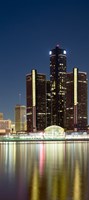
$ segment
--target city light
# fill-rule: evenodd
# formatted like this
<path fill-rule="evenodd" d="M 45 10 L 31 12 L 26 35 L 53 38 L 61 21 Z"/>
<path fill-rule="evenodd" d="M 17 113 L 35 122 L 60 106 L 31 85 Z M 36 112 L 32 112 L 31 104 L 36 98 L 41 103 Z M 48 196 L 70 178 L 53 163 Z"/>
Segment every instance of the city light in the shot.
<path fill-rule="evenodd" d="M 66 50 L 64 50 L 63 53 L 64 54 L 66 55 Z"/>
<path fill-rule="evenodd" d="M 49 51 L 49 55 L 52 55 L 52 51 Z"/>

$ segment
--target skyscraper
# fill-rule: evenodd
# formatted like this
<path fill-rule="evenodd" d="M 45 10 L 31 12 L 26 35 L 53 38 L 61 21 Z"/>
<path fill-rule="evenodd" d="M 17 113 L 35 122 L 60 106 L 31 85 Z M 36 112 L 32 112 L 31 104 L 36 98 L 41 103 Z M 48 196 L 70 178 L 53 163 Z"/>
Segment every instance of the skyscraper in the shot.
<path fill-rule="evenodd" d="M 38 74 L 36 70 L 32 70 L 31 73 L 26 76 L 26 92 L 27 108 L 27 131 L 30 132 L 32 131 L 33 132 L 44 130 L 44 129 L 46 126 L 46 76 L 43 74 Z"/>
<path fill-rule="evenodd" d="M 67 89 L 66 102 L 66 125 L 67 129 L 72 130 L 76 130 L 74 131 L 81 130 L 86 130 L 87 126 L 87 103 L 88 99 L 87 94 L 87 74 L 84 72 L 80 72 L 79 73 L 78 68 L 74 68 L 72 73 L 67 73 L 67 80 L 66 85 Z"/>
<path fill-rule="evenodd" d="M 16 105 L 15 108 L 15 128 L 16 132 L 22 131 L 26 131 L 26 106 L 22 105 Z"/>
<path fill-rule="evenodd" d="M 51 97 L 51 125 L 58 125 L 64 128 L 65 127 L 66 117 L 66 51 L 63 49 L 59 48 L 58 44 L 55 49 L 53 49 L 49 52 L 50 56 L 50 83 L 51 89 L 50 87 Z"/>
<path fill-rule="evenodd" d="M 46 83 L 46 89 L 47 87 L 46 92 L 46 107 L 47 115 L 46 120 L 47 118 L 46 127 L 47 127 L 51 125 L 51 101 L 50 88 L 50 82 L 48 79 Z"/>

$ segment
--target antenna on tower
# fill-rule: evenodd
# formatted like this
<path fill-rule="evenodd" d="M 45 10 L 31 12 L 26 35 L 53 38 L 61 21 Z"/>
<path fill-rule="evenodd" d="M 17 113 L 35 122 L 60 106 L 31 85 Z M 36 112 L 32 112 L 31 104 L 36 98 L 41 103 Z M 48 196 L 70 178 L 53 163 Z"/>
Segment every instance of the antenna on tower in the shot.
<path fill-rule="evenodd" d="M 21 93 L 19 93 L 19 106 L 21 103 Z"/>

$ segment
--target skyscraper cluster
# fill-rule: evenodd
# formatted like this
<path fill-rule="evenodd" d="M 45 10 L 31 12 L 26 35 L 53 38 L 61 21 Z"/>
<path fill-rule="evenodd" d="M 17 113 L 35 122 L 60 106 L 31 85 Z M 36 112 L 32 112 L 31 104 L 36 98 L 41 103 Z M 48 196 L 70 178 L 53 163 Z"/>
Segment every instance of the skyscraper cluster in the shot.
<path fill-rule="evenodd" d="M 27 131 L 30 132 L 42 131 L 43 130 L 47 127 L 51 125 L 57 125 L 62 127 L 66 130 L 73 130 L 77 131 L 86 130 L 87 128 L 87 119 L 88 121 L 87 112 L 87 103 L 88 99 L 87 94 L 87 87 L 88 83 L 87 78 L 87 73 L 83 72 L 80 72 L 78 68 L 74 67 L 72 72 L 67 72 L 67 66 L 66 62 L 67 58 L 65 49 L 61 49 L 58 44 L 56 47 L 49 52 L 50 58 L 50 80 L 46 80 L 46 75 L 44 74 L 38 73 L 36 69 L 33 69 L 30 74 L 29 73 L 26 77 L 26 91 L 27 113 Z"/>

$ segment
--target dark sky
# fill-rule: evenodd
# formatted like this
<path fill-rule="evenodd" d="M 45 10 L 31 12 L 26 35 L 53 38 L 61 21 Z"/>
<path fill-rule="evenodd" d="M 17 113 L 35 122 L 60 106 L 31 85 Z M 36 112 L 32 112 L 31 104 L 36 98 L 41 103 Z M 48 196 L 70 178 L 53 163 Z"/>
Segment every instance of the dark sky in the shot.
<path fill-rule="evenodd" d="M 21 98 L 20 103 L 25 104 L 26 82 L 26 74 L 30 73 L 32 68 L 36 68 L 39 73 L 43 73 L 47 74 L 47 78 L 49 78 L 49 50 L 53 48 L 58 44 L 67 51 L 67 71 L 71 71 L 74 66 L 78 67 L 82 71 L 87 72 L 89 77 L 89 2 L 85 0 L 86 1 L 72 0 L 54 0 L 56 1 L 50 0 L 1 0 L 0 3 L 0 112 L 4 112 L 4 119 L 14 119 L 14 108 L 17 103 L 19 103 L 19 94 L 21 94 Z"/>

